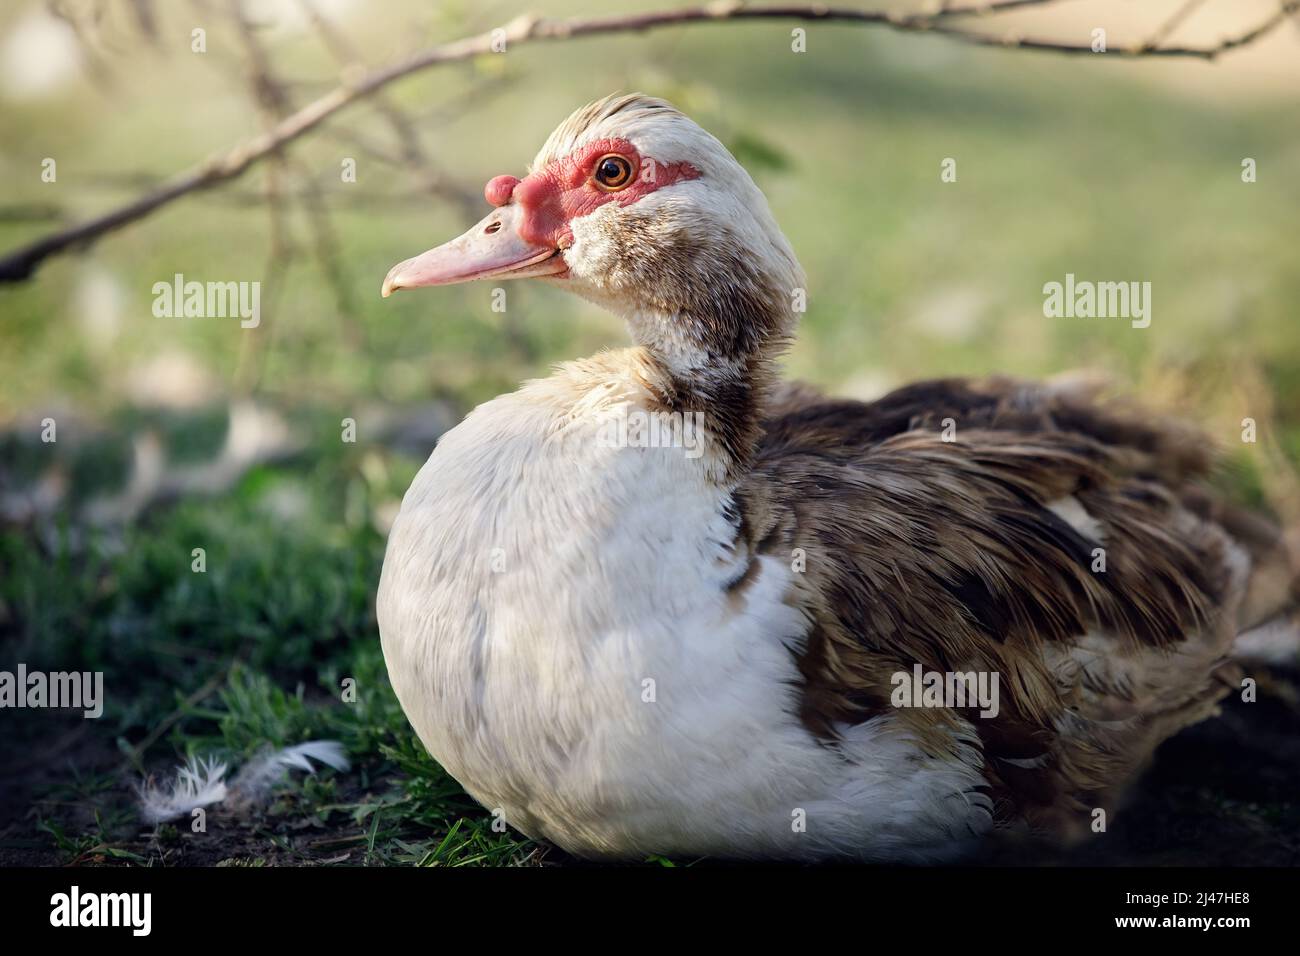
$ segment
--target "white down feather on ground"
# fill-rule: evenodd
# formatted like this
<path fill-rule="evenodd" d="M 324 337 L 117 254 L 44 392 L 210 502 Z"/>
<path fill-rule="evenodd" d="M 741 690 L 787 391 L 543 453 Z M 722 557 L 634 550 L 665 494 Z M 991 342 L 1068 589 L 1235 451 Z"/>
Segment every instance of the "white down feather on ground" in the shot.
<path fill-rule="evenodd" d="M 323 740 L 308 742 L 261 754 L 248 763 L 227 783 L 228 764 L 212 759 L 193 757 L 178 767 L 169 785 L 161 785 L 151 777 L 142 782 L 137 788 L 142 816 L 147 823 L 155 824 L 189 815 L 196 808 L 222 804 L 235 807 L 248 807 L 265 798 L 291 768 L 314 774 L 313 760 L 341 771 L 347 771 L 350 765 L 338 741 Z"/>

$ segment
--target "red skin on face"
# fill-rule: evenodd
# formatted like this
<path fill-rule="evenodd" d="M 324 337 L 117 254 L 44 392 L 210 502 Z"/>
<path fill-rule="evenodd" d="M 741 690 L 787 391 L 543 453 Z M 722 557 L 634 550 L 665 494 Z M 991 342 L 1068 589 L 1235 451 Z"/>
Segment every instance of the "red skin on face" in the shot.
<path fill-rule="evenodd" d="M 566 248 L 573 243 L 571 220 L 591 213 L 609 201 L 626 206 L 667 185 L 700 177 L 699 170 L 687 163 L 662 164 L 643 158 L 631 143 L 622 139 L 604 139 L 590 144 L 570 155 L 551 163 L 521 180 L 505 174 L 489 180 L 484 191 L 485 197 L 493 206 L 504 206 L 512 200 L 523 206 L 524 215 L 518 231 L 521 238 L 539 246 Z M 593 171 L 597 160 L 612 152 L 629 160 L 633 167 L 631 185 L 617 191 L 605 191 L 594 182 Z"/>

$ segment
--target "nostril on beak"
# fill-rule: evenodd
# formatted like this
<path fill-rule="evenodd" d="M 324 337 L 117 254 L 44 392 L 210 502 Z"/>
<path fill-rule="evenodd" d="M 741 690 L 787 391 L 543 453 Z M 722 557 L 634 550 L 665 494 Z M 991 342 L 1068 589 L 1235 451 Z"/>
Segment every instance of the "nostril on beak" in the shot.
<path fill-rule="evenodd" d="M 485 233 L 490 235 L 494 234 L 500 230 L 502 225 L 500 221 L 494 221 L 485 228 Z"/>

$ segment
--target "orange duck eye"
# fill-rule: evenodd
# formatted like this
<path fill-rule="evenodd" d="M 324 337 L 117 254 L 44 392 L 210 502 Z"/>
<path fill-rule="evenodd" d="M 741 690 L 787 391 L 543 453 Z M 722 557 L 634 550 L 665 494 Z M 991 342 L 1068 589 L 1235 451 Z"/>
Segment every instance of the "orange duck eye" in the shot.
<path fill-rule="evenodd" d="M 633 165 L 626 157 L 616 154 L 608 154 L 598 159 L 594 166 L 593 179 L 600 188 L 606 191 L 618 191 L 631 184 L 633 177 Z"/>

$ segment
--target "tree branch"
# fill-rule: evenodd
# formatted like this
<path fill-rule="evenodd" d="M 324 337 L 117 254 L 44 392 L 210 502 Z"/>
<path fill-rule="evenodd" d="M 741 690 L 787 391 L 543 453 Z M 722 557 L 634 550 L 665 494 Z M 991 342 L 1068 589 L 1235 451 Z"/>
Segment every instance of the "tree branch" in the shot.
<path fill-rule="evenodd" d="M 626 15 L 550 19 L 522 16 L 495 30 L 429 48 L 398 63 L 377 70 L 345 69 L 339 86 L 285 118 L 266 131 L 164 182 L 160 187 L 117 209 L 44 237 L 0 258 L 0 282 L 27 280 L 44 259 L 71 248 L 82 247 L 193 191 L 208 189 L 239 176 L 251 166 L 276 153 L 345 108 L 410 75 L 443 64 L 463 61 L 491 53 L 503 40 L 507 47 L 530 43 L 653 30 L 672 26 L 752 20 L 779 20 L 835 22 L 883 27 L 901 32 L 938 34 L 976 45 L 1074 54 L 1093 53 L 1090 44 L 1076 44 L 970 30 L 965 24 L 974 17 L 979 22 L 994 14 L 1046 4 L 1054 0 L 992 0 L 944 5 L 930 13 L 900 13 L 806 4 L 747 6 L 736 0 L 724 0 L 703 6 Z M 1111 47 L 1104 57 L 1159 56 L 1210 59 L 1258 40 L 1300 10 L 1300 0 L 1280 0 L 1278 10 L 1251 30 L 1206 47 L 1134 45 Z"/>

